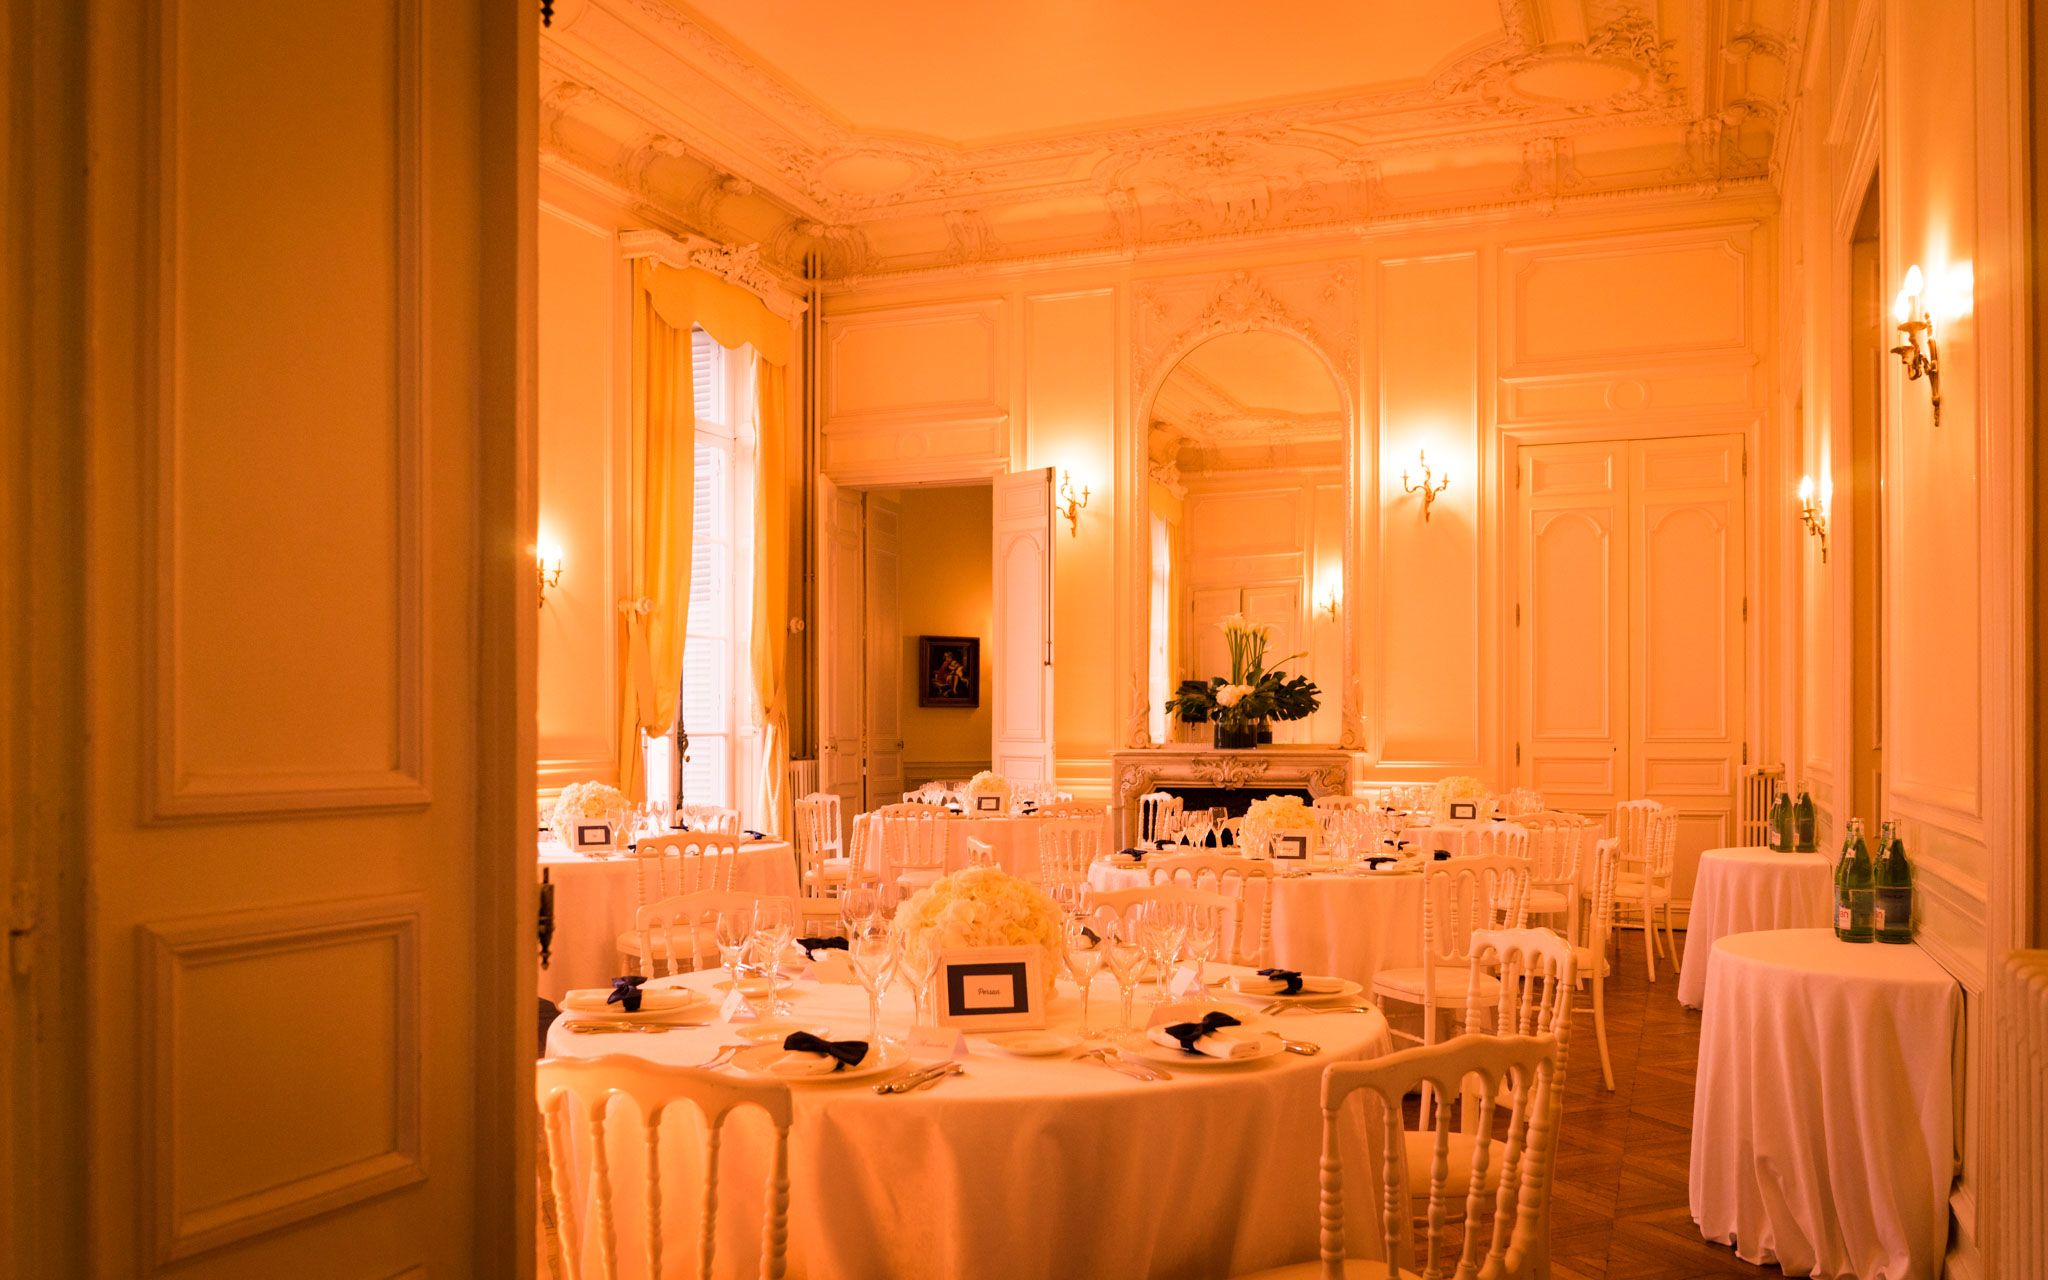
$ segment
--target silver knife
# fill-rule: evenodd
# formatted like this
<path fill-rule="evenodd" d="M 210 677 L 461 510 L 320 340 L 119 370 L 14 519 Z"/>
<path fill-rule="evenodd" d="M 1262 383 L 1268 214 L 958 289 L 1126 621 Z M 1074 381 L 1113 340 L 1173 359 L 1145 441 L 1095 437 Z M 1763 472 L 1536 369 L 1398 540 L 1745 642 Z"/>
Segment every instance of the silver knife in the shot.
<path fill-rule="evenodd" d="M 921 1084 L 929 1077 L 945 1070 L 953 1065 L 950 1060 L 925 1067 L 916 1068 L 892 1080 L 872 1086 L 877 1094 L 890 1094 L 907 1092 Z"/>

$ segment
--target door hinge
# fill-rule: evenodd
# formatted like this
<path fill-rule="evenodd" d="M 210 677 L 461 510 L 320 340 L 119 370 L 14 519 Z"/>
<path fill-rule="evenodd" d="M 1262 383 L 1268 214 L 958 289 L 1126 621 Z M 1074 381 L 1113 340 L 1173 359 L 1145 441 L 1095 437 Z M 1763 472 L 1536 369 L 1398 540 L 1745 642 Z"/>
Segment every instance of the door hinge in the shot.
<path fill-rule="evenodd" d="M 1521 607 L 1519 601 L 1514 605 L 1514 623 L 1518 628 L 1521 624 Z"/>
<path fill-rule="evenodd" d="M 36 895 L 28 883 L 18 882 L 11 886 L 8 920 L 8 938 L 11 970 L 16 976 L 26 975 L 30 969 L 33 957 L 33 934 L 38 924 Z"/>
<path fill-rule="evenodd" d="M 1742 451 L 1740 462 L 1740 471 L 1742 476 L 1746 477 L 1748 473 L 1747 460 L 1747 453 L 1746 448 Z"/>
<path fill-rule="evenodd" d="M 1515 765 L 1520 766 L 1522 759 L 1522 745 L 1518 742 L 1515 746 Z"/>
<path fill-rule="evenodd" d="M 1741 607 L 1741 621 L 1747 622 L 1749 615 L 1749 603 L 1746 596 L 1742 598 Z"/>
<path fill-rule="evenodd" d="M 1741 763 L 1746 766 L 1749 762 L 1749 748 L 1746 742 L 1743 745 L 1741 755 Z"/>

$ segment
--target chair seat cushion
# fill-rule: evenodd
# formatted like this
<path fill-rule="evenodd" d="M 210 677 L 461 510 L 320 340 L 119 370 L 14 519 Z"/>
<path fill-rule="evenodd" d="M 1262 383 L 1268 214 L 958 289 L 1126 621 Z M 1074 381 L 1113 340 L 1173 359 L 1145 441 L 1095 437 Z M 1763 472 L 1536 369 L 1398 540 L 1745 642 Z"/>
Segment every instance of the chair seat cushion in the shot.
<path fill-rule="evenodd" d="M 900 888 L 906 892 L 913 892 L 932 885 L 944 874 L 939 868 L 906 870 L 900 873 L 896 882 Z"/>
<path fill-rule="evenodd" d="M 851 872 L 851 859 L 844 857 L 825 858 L 815 867 L 804 872 L 805 881 L 842 881 L 848 878 Z"/>
<path fill-rule="evenodd" d="M 1526 894 L 1526 913 L 1534 915 L 1543 915 L 1563 913 L 1569 910 L 1570 901 L 1567 894 L 1559 890 L 1531 887 Z"/>
<path fill-rule="evenodd" d="M 1617 903 L 1622 904 L 1641 901 L 1644 896 L 1644 879 L 1639 876 L 1623 876 L 1617 875 L 1615 887 L 1615 896 Z M 1657 903 L 1668 902 L 1671 897 L 1670 885 L 1666 884 L 1652 884 L 1649 893 L 1650 900 Z"/>
<path fill-rule="evenodd" d="M 1584 946 L 1574 946 L 1575 970 L 1580 977 L 1589 978 L 1605 978 L 1611 973 L 1611 966 L 1603 951 L 1596 953 L 1592 948 Z"/>
<path fill-rule="evenodd" d="M 1434 1155 L 1436 1134 L 1432 1131 L 1405 1131 L 1404 1136 L 1406 1151 L 1409 1196 L 1426 1198 L 1430 1189 L 1430 1170 Z M 1473 1135 L 1455 1132 L 1450 1136 L 1446 1186 L 1448 1195 L 1461 1200 L 1469 1191 L 1474 1145 Z M 1482 1188 L 1489 1191 L 1498 1189 L 1506 1145 L 1498 1139 L 1492 1141 Z"/>
<path fill-rule="evenodd" d="M 1471 975 L 1467 968 L 1455 966 L 1443 966 L 1434 972 L 1434 999 L 1440 1003 L 1447 1001 L 1461 1002 L 1466 998 L 1468 979 L 1476 988 L 1476 993 L 1483 1002 L 1491 1004 L 1499 997 L 1499 982 L 1490 974 Z M 1422 1001 L 1425 988 L 1425 970 L 1421 967 L 1382 970 L 1374 976 L 1373 989 L 1375 993 L 1385 993 L 1417 1003 Z"/>

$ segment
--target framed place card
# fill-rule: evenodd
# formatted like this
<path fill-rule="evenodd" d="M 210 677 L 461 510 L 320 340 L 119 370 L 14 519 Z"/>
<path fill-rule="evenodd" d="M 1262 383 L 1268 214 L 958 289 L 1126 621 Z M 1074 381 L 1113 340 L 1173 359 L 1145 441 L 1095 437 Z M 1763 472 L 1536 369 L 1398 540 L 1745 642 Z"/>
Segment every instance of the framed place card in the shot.
<path fill-rule="evenodd" d="M 941 955 L 937 983 L 937 1025 L 968 1031 L 1042 1028 L 1046 1022 L 1044 972 L 1045 952 L 1037 946 L 970 948 L 946 951 Z"/>
<path fill-rule="evenodd" d="M 999 795 L 989 794 L 973 796 L 975 812 L 990 812 L 1000 814 L 1003 810 L 1003 798 Z"/>
<path fill-rule="evenodd" d="M 1305 860 L 1308 855 L 1308 836 L 1304 834 L 1276 834 L 1271 838 L 1270 851 L 1271 858 L 1277 860 Z"/>
<path fill-rule="evenodd" d="M 1478 806 L 1476 802 L 1454 802 L 1449 803 L 1449 817 L 1453 820 L 1476 820 L 1478 816 Z"/>
<path fill-rule="evenodd" d="M 603 822 L 576 822 L 573 827 L 571 845 L 573 851 L 608 850 L 614 847 L 614 838 L 611 824 Z"/>

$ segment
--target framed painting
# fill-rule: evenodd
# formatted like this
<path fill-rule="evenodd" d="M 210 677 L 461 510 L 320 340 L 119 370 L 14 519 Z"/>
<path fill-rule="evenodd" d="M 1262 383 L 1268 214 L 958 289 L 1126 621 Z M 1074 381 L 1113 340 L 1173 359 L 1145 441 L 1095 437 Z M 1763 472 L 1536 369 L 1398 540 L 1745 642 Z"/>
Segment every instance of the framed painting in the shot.
<path fill-rule="evenodd" d="M 979 638 L 973 637 L 924 635 L 919 637 L 918 677 L 919 681 L 918 706 L 922 707 L 945 708 L 975 708 L 979 706 Z"/>

